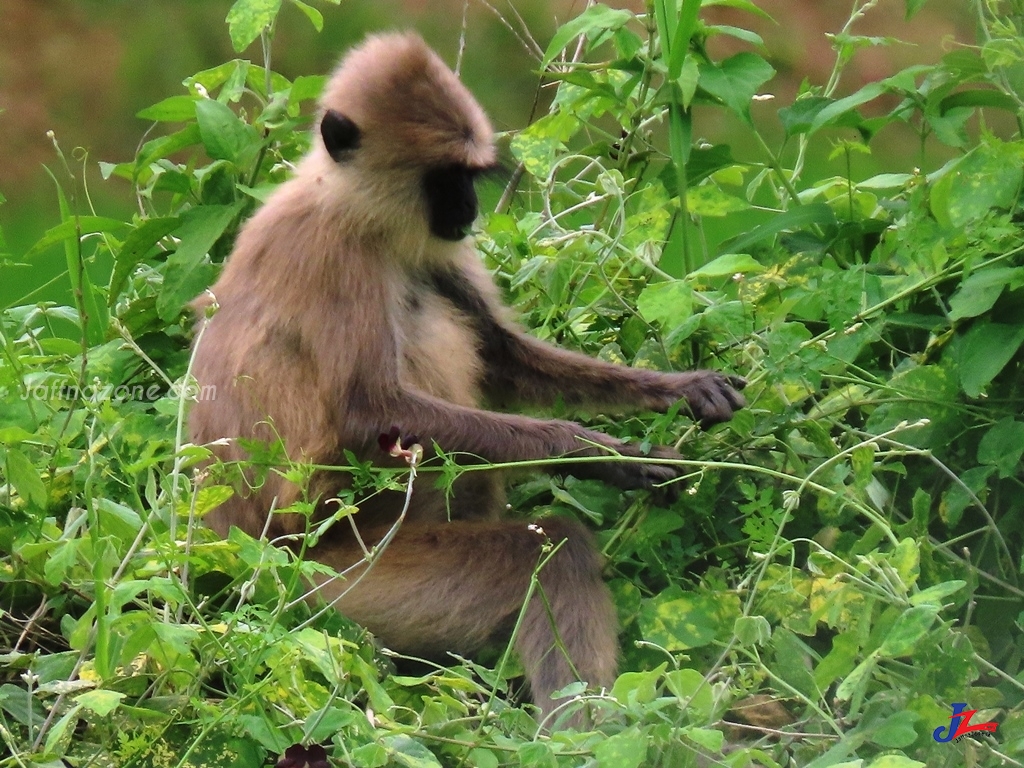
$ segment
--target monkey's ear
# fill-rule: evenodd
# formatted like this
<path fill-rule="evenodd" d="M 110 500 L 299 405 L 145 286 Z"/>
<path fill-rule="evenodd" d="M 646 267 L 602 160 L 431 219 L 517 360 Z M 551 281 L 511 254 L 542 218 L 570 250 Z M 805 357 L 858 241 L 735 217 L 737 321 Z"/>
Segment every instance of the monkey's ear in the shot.
<path fill-rule="evenodd" d="M 320 124 L 320 133 L 325 146 L 329 154 L 335 161 L 339 162 L 345 159 L 346 153 L 357 148 L 360 143 L 361 133 L 357 125 L 347 117 L 333 110 L 328 110 L 324 115 Z"/>

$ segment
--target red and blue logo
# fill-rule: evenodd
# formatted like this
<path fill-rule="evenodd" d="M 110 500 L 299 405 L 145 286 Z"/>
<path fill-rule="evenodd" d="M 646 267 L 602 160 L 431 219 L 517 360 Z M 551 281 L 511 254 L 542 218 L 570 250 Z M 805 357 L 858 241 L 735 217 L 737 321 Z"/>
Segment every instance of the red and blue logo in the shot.
<path fill-rule="evenodd" d="M 936 742 L 943 743 L 954 741 L 967 734 L 975 732 L 984 732 L 995 733 L 998 724 L 994 721 L 972 725 L 970 722 L 971 718 L 978 710 L 966 710 L 967 703 L 953 703 L 949 725 L 936 728 L 933 733 L 933 737 Z"/>

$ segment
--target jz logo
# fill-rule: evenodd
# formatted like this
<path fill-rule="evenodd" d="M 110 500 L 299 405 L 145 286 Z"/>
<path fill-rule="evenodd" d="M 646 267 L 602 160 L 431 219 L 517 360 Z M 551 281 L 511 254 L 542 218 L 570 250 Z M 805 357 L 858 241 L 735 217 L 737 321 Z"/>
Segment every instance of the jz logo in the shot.
<path fill-rule="evenodd" d="M 969 733 L 976 732 L 995 732 L 997 728 L 997 723 L 993 721 L 974 725 L 970 725 L 970 719 L 978 710 L 965 710 L 967 703 L 953 703 L 952 708 L 952 713 L 949 726 L 940 726 L 934 730 L 933 737 L 936 742 L 943 743 L 953 741 Z"/>

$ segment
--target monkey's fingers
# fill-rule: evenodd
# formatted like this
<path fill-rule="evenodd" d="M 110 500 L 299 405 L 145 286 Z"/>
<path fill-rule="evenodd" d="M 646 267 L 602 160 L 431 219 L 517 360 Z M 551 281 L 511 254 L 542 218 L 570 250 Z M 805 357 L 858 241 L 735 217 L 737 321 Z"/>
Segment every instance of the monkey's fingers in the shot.
<path fill-rule="evenodd" d="M 747 383 L 741 378 L 707 371 L 707 374 L 691 384 L 685 396 L 693 417 L 705 429 L 722 422 L 730 420 L 734 412 L 746 406 L 746 401 L 740 391 Z"/>
<path fill-rule="evenodd" d="M 651 463 L 645 461 L 609 461 L 607 462 L 589 462 L 571 467 L 570 472 L 578 477 L 587 477 L 601 480 L 624 490 L 651 490 L 677 479 L 684 471 L 680 465 Z M 618 448 L 618 452 L 625 456 L 656 460 L 661 459 L 681 459 L 680 455 L 672 449 L 658 446 L 652 449 L 649 454 L 645 454 L 631 444 L 621 444 Z"/>
<path fill-rule="evenodd" d="M 654 503 L 660 506 L 670 506 L 678 497 L 684 485 L 680 479 L 683 474 L 683 468 L 677 465 L 646 463 L 624 464 L 630 471 L 615 484 L 619 487 L 629 490 L 651 490 Z M 679 458 L 677 454 L 669 448 L 651 450 L 652 459 L 656 452 L 664 452 L 663 458 Z"/>
<path fill-rule="evenodd" d="M 683 474 L 682 469 L 678 467 L 667 467 L 663 465 L 647 465 L 647 466 L 663 470 L 667 468 L 675 470 L 670 477 L 665 477 L 663 473 L 659 472 L 659 477 L 651 477 L 652 483 L 647 487 L 651 492 L 653 502 L 659 506 L 670 506 L 677 500 L 686 483 L 681 479 Z"/>
<path fill-rule="evenodd" d="M 743 390 L 747 385 L 747 380 L 743 377 L 732 375 L 725 375 L 726 380 L 731 387 L 736 390 Z"/>

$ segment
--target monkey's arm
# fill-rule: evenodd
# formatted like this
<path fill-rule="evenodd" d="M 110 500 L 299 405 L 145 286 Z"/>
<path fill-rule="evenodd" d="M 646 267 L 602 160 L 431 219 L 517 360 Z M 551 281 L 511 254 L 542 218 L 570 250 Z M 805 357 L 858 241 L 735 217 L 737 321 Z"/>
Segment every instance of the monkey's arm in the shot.
<path fill-rule="evenodd" d="M 468 453 L 495 463 L 518 461 L 536 461 L 559 457 L 577 458 L 607 456 L 617 453 L 629 457 L 645 457 L 636 447 L 569 421 L 540 419 L 461 406 L 400 385 L 382 392 L 380 387 L 356 386 L 350 394 L 347 412 L 347 427 L 360 433 L 354 437 L 364 444 L 374 444 L 380 434 L 387 433 L 392 426 L 397 426 L 402 436 L 414 436 L 426 447 L 435 442 L 445 451 Z M 673 479 L 682 473 L 679 466 L 653 464 L 642 461 L 603 461 L 574 463 L 571 470 L 575 476 L 599 478 L 623 488 L 644 488 Z M 669 448 L 653 448 L 647 456 L 653 459 L 680 459 L 680 455 Z"/>
<path fill-rule="evenodd" d="M 552 346 L 530 336 L 501 316 L 501 309 L 475 265 L 464 262 L 459 270 L 434 274 L 435 289 L 471 319 L 481 340 L 481 353 L 486 366 L 483 384 L 488 396 L 500 402 L 509 401 L 549 404 L 561 396 L 567 403 L 633 407 L 663 411 L 684 398 L 693 416 L 705 427 L 727 420 L 746 403 L 739 391 L 746 385 L 742 378 L 705 370 L 677 373 L 669 373 L 615 365 Z"/>
<path fill-rule="evenodd" d="M 685 400 L 694 418 L 706 427 L 730 419 L 734 412 L 746 404 L 740 391 L 746 383 L 743 379 L 707 370 L 671 373 L 615 365 L 549 345 L 514 328 L 498 326 L 488 344 L 486 383 L 490 395 L 525 402 L 548 403 L 559 397 L 572 404 L 599 404 L 664 411 L 681 399 Z"/>

